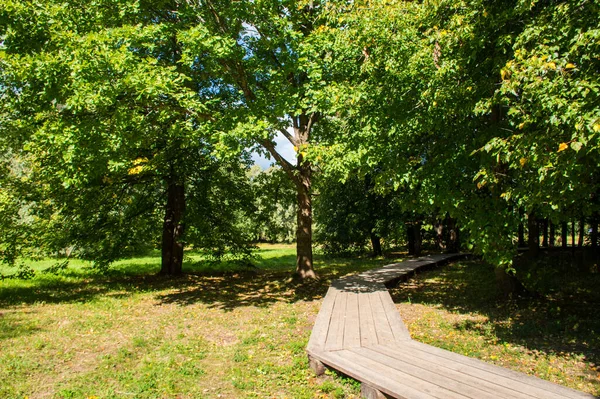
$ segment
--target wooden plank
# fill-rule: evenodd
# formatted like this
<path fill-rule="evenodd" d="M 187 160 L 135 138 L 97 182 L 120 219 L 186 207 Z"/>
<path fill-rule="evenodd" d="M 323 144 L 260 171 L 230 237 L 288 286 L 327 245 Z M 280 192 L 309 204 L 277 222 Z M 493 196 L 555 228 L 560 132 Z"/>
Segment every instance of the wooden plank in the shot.
<path fill-rule="evenodd" d="M 437 373 L 427 368 L 417 367 L 402 360 L 387 355 L 369 348 L 354 348 L 352 352 L 393 369 L 429 383 L 436 385 L 472 399 L 495 399 L 499 396 L 473 386 L 469 385 L 445 375 Z"/>
<path fill-rule="evenodd" d="M 471 367 L 462 369 L 464 373 L 471 369 L 475 369 L 479 377 L 493 378 L 497 382 L 507 386 L 519 386 L 519 390 L 537 398 L 544 399 L 556 398 L 589 399 L 597 399 L 593 395 L 571 389 L 531 376 L 505 368 L 492 365 L 485 362 L 424 344 L 416 341 L 406 341 L 403 345 L 410 347 L 423 352 L 435 355 L 441 358 L 465 365 Z M 483 371 L 494 374 L 493 376 L 483 375 Z"/>
<path fill-rule="evenodd" d="M 370 300 L 370 295 L 366 293 L 362 293 L 358 295 L 359 307 L 360 328 L 361 344 L 364 346 L 377 344 L 377 335 L 373 318 L 373 313 Z"/>
<path fill-rule="evenodd" d="M 459 258 L 465 256 L 462 254 L 436 254 L 414 259 L 411 259 L 401 262 L 384 266 L 380 268 L 367 271 L 358 275 L 368 281 L 375 282 L 384 284 L 389 281 L 402 277 L 404 275 L 424 266 L 437 264 L 438 263 L 456 258 Z"/>
<path fill-rule="evenodd" d="M 442 399 L 464 399 L 468 397 L 452 391 L 436 384 L 431 383 L 381 363 L 380 361 L 369 358 L 355 352 L 364 348 L 356 348 L 351 350 L 338 351 L 336 354 L 350 364 L 360 365 L 369 371 L 369 375 L 359 379 L 366 382 L 376 388 L 385 393 L 393 395 L 399 394 L 412 399 L 414 396 L 406 396 L 406 388 L 410 388 L 412 393 L 417 392 Z M 343 362 L 340 366 L 346 366 Z"/>
<path fill-rule="evenodd" d="M 359 347 L 361 343 L 360 336 L 360 326 L 359 311 L 358 296 L 365 294 L 348 293 L 347 298 L 344 327 L 344 340 L 343 345 L 344 349 Z"/>
<path fill-rule="evenodd" d="M 425 392 L 421 392 L 414 388 L 406 384 L 402 384 L 397 376 L 388 373 L 375 370 L 359 361 L 357 362 L 355 358 L 348 358 L 344 355 L 349 351 L 343 350 L 339 351 L 323 353 L 323 361 L 333 368 L 380 391 L 395 398 L 404 399 L 434 399 L 437 397 Z"/>
<path fill-rule="evenodd" d="M 330 323 L 331 315 L 335 301 L 335 299 L 339 291 L 335 287 L 330 287 L 327 292 L 324 298 L 320 309 L 315 321 L 307 347 L 308 352 L 312 352 L 322 350 L 324 347 Z"/>
<path fill-rule="evenodd" d="M 374 323 L 375 330 L 377 335 L 377 342 L 380 344 L 392 344 L 395 342 L 395 338 L 391 328 L 386 314 L 383 305 L 381 301 L 380 292 L 368 293 L 371 306 Z"/>
<path fill-rule="evenodd" d="M 324 348 L 326 351 L 343 349 L 343 341 L 346 305 L 348 293 L 340 291 L 336 297 L 334 306 L 331 314 L 330 323 Z"/>
<path fill-rule="evenodd" d="M 385 313 L 386 313 L 390 327 L 393 333 L 395 341 L 399 341 L 410 340 L 411 338 L 410 334 L 400 315 L 400 314 L 388 291 L 387 290 L 380 292 L 380 299 Z"/>
<path fill-rule="evenodd" d="M 452 362 L 445 361 L 441 362 L 434 355 L 424 354 L 426 356 L 416 357 L 414 351 L 407 346 L 400 344 L 395 348 L 379 345 L 370 347 L 369 349 L 378 353 L 382 356 L 388 357 L 397 362 L 413 369 L 415 373 L 421 373 L 422 369 L 444 378 L 450 378 L 468 387 L 473 387 L 483 391 L 495 398 L 514 399 L 531 399 L 532 396 L 522 393 L 510 386 L 501 385 L 496 381 L 476 377 L 462 371 L 466 366 Z M 485 397 L 483 394 L 478 396 Z"/>

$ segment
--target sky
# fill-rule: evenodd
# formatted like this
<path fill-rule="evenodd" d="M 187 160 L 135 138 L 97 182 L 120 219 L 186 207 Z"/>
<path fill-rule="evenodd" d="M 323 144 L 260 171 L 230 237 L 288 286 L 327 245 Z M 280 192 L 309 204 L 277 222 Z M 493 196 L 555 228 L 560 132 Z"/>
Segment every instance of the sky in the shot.
<path fill-rule="evenodd" d="M 290 162 L 295 165 L 296 161 L 295 152 L 291 143 L 280 133 L 275 137 L 276 148 L 283 157 Z M 263 156 L 255 152 L 252 157 L 255 164 L 259 165 L 262 169 L 266 169 L 270 166 L 276 162 L 271 156 L 270 160 Z"/>

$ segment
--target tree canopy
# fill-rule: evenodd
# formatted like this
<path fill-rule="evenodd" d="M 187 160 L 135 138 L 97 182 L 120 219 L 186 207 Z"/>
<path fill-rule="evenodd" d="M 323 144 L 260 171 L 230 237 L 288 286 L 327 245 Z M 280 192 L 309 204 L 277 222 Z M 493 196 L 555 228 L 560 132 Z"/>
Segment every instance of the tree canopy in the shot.
<path fill-rule="evenodd" d="M 266 204 L 255 201 L 247 176 L 248 150 L 260 148 L 275 159 L 295 189 L 296 210 L 297 273 L 303 277 L 316 277 L 312 265 L 313 174 L 321 176 L 322 209 L 334 209 L 341 192 L 348 196 L 337 204 L 347 212 L 323 211 L 324 222 L 332 222 L 336 214 L 347 222 L 353 206 L 387 210 L 388 205 L 371 205 L 355 200 L 366 183 L 367 199 L 394 197 L 394 214 L 455 219 L 468 238 L 469 245 L 497 266 L 509 267 L 517 247 L 516 232 L 520 223 L 544 217 L 558 224 L 574 217 L 597 218 L 598 206 L 600 31 L 597 20 L 599 1 L 536 1 L 504 0 L 495 2 L 364 0 L 350 2 L 294 0 L 236 1 L 168 1 L 26 2 L 10 0 L 0 5 L 0 136 L 2 259 L 10 261 L 35 247 L 50 253 L 76 247 L 79 255 L 106 263 L 161 240 L 164 273 L 179 273 L 185 243 L 222 253 L 228 248 L 246 255 L 250 232 L 241 219 L 258 208 L 271 212 Z M 295 165 L 280 155 L 273 138 L 281 133 L 297 151 Z M 371 214 L 357 231 L 376 233 Z M 265 176 L 261 190 L 284 186 Z"/>

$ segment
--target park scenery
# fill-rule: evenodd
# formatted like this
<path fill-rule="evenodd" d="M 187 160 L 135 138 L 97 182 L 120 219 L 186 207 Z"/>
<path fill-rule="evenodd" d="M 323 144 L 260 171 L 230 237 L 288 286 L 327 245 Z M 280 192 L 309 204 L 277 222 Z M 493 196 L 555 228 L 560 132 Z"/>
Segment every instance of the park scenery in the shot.
<path fill-rule="evenodd" d="M 600 396 L 600 70 L 600 0 L 424 0 L 3 0 L 0 4 L 0 399 L 185 398 L 535 398 L 592 398 Z"/>

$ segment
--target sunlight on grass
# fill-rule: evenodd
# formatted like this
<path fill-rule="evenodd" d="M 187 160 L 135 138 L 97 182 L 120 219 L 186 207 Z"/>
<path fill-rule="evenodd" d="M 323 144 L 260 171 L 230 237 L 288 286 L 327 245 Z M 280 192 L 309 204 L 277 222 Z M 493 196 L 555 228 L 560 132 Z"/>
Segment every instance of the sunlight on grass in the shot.
<path fill-rule="evenodd" d="M 104 274 L 90 268 L 89 262 L 71 261 L 67 269 L 54 274 L 40 273 L 56 261 L 50 260 L 30 262 L 31 267 L 38 272 L 31 280 L 9 279 L 0 281 L 0 384 L 0 398 L 127 398 L 359 398 L 355 383 L 335 375 L 315 377 L 307 366 L 305 347 L 323 296 L 331 279 L 341 274 L 354 272 L 387 262 L 383 259 L 350 260 L 317 258 L 316 264 L 321 280 L 303 284 L 291 278 L 295 265 L 294 246 L 261 246 L 253 267 L 204 263 L 200 254 L 187 253 L 183 276 L 172 278 L 157 276 L 160 265 L 158 253 L 117 262 Z M 14 269 L 1 267 L 1 274 L 13 273 Z"/>

